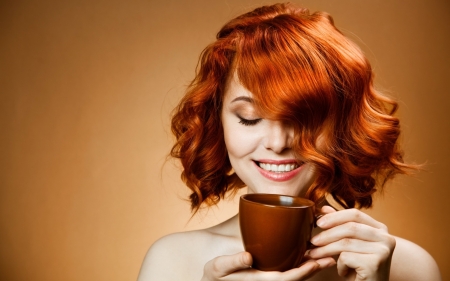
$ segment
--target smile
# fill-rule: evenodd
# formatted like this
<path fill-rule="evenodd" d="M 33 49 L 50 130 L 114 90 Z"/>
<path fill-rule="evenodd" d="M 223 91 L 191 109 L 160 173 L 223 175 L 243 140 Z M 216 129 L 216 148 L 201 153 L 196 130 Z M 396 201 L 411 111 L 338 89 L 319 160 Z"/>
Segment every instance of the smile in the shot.
<path fill-rule="evenodd" d="M 296 163 L 286 164 L 278 164 L 280 165 L 275 164 L 265 163 L 259 162 L 258 165 L 261 168 L 267 171 L 275 172 L 278 173 L 289 172 L 299 167 L 300 166 Z"/>
<path fill-rule="evenodd" d="M 272 161 L 269 160 L 265 161 L 253 161 L 257 169 L 262 176 L 272 181 L 280 182 L 287 181 L 295 177 L 302 169 L 304 163 L 299 163 L 291 161 L 293 160 L 287 161 Z"/>

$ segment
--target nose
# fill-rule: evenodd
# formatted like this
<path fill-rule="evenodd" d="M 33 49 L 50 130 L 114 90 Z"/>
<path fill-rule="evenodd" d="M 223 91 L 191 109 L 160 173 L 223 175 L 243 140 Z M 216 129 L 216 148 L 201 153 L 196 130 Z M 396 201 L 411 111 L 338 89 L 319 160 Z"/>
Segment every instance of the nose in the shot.
<path fill-rule="evenodd" d="M 293 139 L 294 134 L 294 130 L 292 126 L 284 123 L 280 121 L 268 121 L 268 129 L 266 134 L 264 140 L 263 144 L 265 148 L 273 151 L 278 154 L 283 152 L 286 149 L 291 147 Z"/>

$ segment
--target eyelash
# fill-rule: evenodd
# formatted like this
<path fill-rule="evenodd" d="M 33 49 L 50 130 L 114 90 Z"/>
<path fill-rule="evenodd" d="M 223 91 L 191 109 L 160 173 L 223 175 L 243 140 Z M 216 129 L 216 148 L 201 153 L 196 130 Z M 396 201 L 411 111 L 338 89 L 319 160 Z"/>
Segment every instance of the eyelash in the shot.
<path fill-rule="evenodd" d="M 239 123 L 245 126 L 252 126 L 257 124 L 261 121 L 263 120 L 261 118 L 257 119 L 250 120 L 246 119 L 243 118 L 238 116 L 239 120 L 240 119 Z"/>

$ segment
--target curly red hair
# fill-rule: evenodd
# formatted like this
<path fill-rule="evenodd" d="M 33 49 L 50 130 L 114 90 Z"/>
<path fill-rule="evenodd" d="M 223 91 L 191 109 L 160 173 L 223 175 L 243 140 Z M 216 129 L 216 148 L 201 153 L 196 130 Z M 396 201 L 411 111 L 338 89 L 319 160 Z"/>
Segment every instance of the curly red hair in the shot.
<path fill-rule="evenodd" d="M 307 9 L 297 8 L 289 3 L 262 7 L 231 20 L 217 33 L 217 40 L 206 48 L 202 53 L 196 76 L 173 114 L 172 130 L 177 140 L 171 151 L 172 156 L 180 159 L 183 166 L 182 179 L 192 191 L 190 197 L 192 209 L 196 211 L 204 203 L 210 205 L 215 204 L 229 192 L 236 191 L 245 185 L 233 171 L 227 154 L 220 115 L 224 92 L 229 76 L 236 72 L 242 85 L 252 92 L 255 103 L 264 118 L 288 122 L 295 126 L 295 136 L 292 148 L 297 155 L 313 163 L 319 172 L 319 177 L 309 189 L 306 196 L 316 202 L 323 200 L 328 193 L 346 207 L 370 207 L 377 180 L 381 188 L 387 180 L 399 173 L 406 173 L 412 166 L 403 163 L 402 154 L 397 142 L 400 133 L 399 120 L 393 115 L 397 109 L 397 103 L 376 91 L 373 86 L 373 74 L 370 64 L 359 48 L 336 28 L 330 15 L 323 12 L 310 13 Z"/>

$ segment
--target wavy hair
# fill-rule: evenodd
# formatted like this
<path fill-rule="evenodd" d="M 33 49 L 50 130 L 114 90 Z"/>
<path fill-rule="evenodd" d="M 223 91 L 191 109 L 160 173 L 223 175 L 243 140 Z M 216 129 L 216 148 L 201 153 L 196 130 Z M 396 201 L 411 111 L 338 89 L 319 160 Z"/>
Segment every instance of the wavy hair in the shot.
<path fill-rule="evenodd" d="M 180 159 L 183 167 L 182 179 L 192 191 L 190 198 L 192 210 L 196 212 L 202 204 L 214 205 L 229 192 L 234 192 L 245 185 L 234 172 L 228 158 L 220 115 L 224 93 L 229 76 L 236 72 L 242 85 L 252 92 L 255 104 L 264 117 L 273 120 L 280 120 L 294 125 L 295 133 L 292 149 L 299 156 L 314 164 L 319 176 L 305 195 L 316 202 L 321 202 L 328 193 L 347 208 L 372 206 L 372 194 L 396 173 L 404 174 L 414 167 L 403 163 L 402 154 L 397 141 L 400 132 L 399 119 L 393 116 L 398 107 L 396 102 L 376 91 L 373 86 L 373 74 L 370 64 L 359 48 L 336 28 L 331 16 L 323 12 L 310 13 L 307 9 L 297 8 L 289 3 L 262 7 L 231 20 L 218 33 L 215 41 L 203 50 L 195 76 L 181 101 L 174 111 L 171 126 L 177 141 L 171 151 L 171 156 Z"/>

